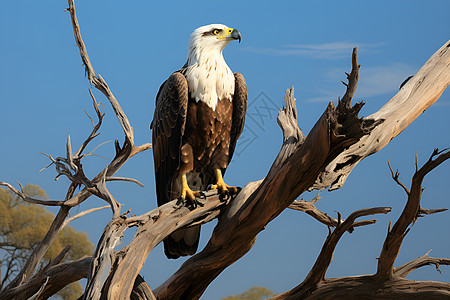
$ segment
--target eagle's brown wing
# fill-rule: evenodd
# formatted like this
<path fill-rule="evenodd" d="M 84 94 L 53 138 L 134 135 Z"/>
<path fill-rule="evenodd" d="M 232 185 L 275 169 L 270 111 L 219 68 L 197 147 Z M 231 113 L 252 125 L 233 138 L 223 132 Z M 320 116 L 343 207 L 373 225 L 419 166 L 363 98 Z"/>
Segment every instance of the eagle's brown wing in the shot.
<path fill-rule="evenodd" d="M 162 205 L 174 199 L 179 196 L 174 193 L 172 187 L 173 180 L 178 177 L 180 170 L 180 160 L 182 143 L 182 139 L 185 129 L 187 108 L 188 106 L 188 85 L 185 76 L 179 71 L 173 73 L 162 85 L 157 95 L 154 116 L 151 126 L 152 132 L 153 150 L 155 173 L 157 199 L 158 205 Z M 167 237 L 164 241 L 164 247 L 165 253 L 168 258 L 177 258 L 181 256 L 190 255 L 194 254 L 198 246 L 200 227 L 195 227 L 176 232 Z"/>
<path fill-rule="evenodd" d="M 158 205 L 162 205 L 174 199 L 170 194 L 172 182 L 177 175 L 180 164 L 180 155 L 182 140 L 185 128 L 187 107 L 188 103 L 188 85 L 184 76 L 179 72 L 174 72 L 161 86 L 157 95 L 154 116 L 151 124 L 154 162 L 156 184 L 156 188 Z"/>
<path fill-rule="evenodd" d="M 232 125 L 231 128 L 229 154 L 229 162 L 231 161 L 236 145 L 237 141 L 239 137 L 242 132 L 244 126 L 247 107 L 247 88 L 245 80 L 242 74 L 238 72 L 234 73 L 235 79 L 235 91 L 232 103 L 233 103 Z"/>

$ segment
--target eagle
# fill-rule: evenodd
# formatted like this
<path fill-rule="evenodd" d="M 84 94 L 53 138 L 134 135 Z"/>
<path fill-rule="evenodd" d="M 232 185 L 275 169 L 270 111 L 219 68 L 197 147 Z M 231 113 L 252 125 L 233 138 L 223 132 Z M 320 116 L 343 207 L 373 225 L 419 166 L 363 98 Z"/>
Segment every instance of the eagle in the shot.
<path fill-rule="evenodd" d="M 212 24 L 196 28 L 190 38 L 186 64 L 179 70 L 173 73 L 161 86 L 157 94 L 153 120 L 151 124 L 157 200 L 159 206 L 175 199 L 180 199 L 196 207 L 195 198 L 203 195 L 202 191 L 209 189 L 217 189 L 221 195 L 230 195 L 238 193 L 238 188 L 225 184 L 223 177 L 233 155 L 237 141 L 244 127 L 247 104 L 247 87 L 243 75 L 237 72 L 233 74 L 224 59 L 222 52 L 229 42 L 235 40 L 241 41 L 241 35 L 239 31 L 221 24 Z M 175 231 L 163 241 L 166 257 L 174 259 L 183 256 L 193 255 L 197 250 L 200 232 L 200 226 Z"/>

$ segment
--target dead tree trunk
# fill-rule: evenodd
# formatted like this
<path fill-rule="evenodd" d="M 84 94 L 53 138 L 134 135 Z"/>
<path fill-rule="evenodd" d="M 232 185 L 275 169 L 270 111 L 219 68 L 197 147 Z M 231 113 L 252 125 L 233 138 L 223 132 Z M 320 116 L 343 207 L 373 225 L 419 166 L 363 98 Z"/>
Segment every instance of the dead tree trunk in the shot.
<path fill-rule="evenodd" d="M 442 299 L 450 297 L 450 283 L 406 280 L 404 277 L 414 270 L 424 265 L 435 264 L 438 270 L 438 265 L 450 265 L 450 259 L 433 258 L 426 255 L 396 268 L 393 267 L 404 238 L 409 231 L 408 227 L 422 214 L 420 204 L 421 194 L 423 189 L 421 184 L 426 175 L 450 157 L 449 149 L 440 152 L 436 149 L 428 161 L 421 168 L 416 170 L 412 180 L 410 191 L 398 179 L 399 173 L 392 173 L 394 180 L 404 187 L 408 197 L 408 201 L 402 213 L 392 228 L 390 225 L 378 262 L 377 274 L 327 279 L 324 274 L 331 263 L 333 252 L 340 238 L 349 228 L 354 227 L 353 221 L 358 217 L 376 213 L 387 213 L 390 208 L 375 208 L 357 211 L 352 214 L 343 222 L 339 222 L 334 231 L 328 237 L 316 262 L 305 280 L 297 287 L 274 298 L 275 299 L 337 299 L 342 298 L 351 299 Z M 427 210 L 429 214 L 445 211 L 447 209 L 438 209 L 436 210 Z"/>
<path fill-rule="evenodd" d="M 335 109 L 331 102 L 327 109 L 305 139 L 297 125 L 295 101 L 292 90 L 286 93 L 285 104 L 277 119 L 284 133 L 284 142 L 279 154 L 264 181 L 250 184 L 246 186 L 221 216 L 210 240 L 203 251 L 186 261 L 175 274 L 154 291 L 158 299 L 183 298 L 198 299 L 209 284 L 224 269 L 240 258 L 250 250 L 258 233 L 274 218 L 294 201 L 305 190 L 330 188 L 334 189 L 342 185 L 354 166 L 365 157 L 377 152 L 411 123 L 418 115 L 435 102 L 450 83 L 450 40 L 434 54 L 411 80 L 378 112 L 364 119 L 356 117 L 363 104 L 361 102 L 351 107 L 351 101 L 357 85 L 359 67 L 356 60 L 356 49 L 353 53 L 352 71 L 348 76 L 349 81 L 347 91 Z"/>
<path fill-rule="evenodd" d="M 55 281 L 63 275 L 67 282 L 80 279 L 73 272 L 88 279 L 83 299 L 198 299 L 207 287 L 223 270 L 246 254 L 253 246 L 258 234 L 288 206 L 304 211 L 335 229 L 328 237 L 316 263 L 304 282 L 297 287 L 279 296 L 278 299 L 320 298 L 335 298 L 351 291 L 352 297 L 404 297 L 408 296 L 429 297 L 449 295 L 449 283 L 418 283 L 402 278 L 414 269 L 426 263 L 447 264 L 448 260 L 425 257 L 394 269 L 393 264 L 408 226 L 424 210 L 419 207 L 422 177 L 449 157 L 449 152 L 435 154 L 416 174 L 405 211 L 389 233 L 382 251 L 377 274 L 349 278 L 325 279 L 325 273 L 331 261 L 334 249 L 342 235 L 358 226 L 373 224 L 376 220 L 356 221 L 358 217 L 389 212 L 390 208 L 385 207 L 364 209 L 353 213 L 346 220 L 330 218 L 316 209 L 313 203 L 293 202 L 296 198 L 306 190 L 340 187 L 358 162 L 381 149 L 410 124 L 414 119 L 435 102 L 450 83 L 450 41 L 432 56 L 413 78 L 380 110 L 367 118 L 357 117 L 364 103 L 351 104 L 358 82 L 359 70 L 355 47 L 352 54 L 352 67 L 345 94 L 336 107 L 331 102 L 308 135 L 304 135 L 297 123 L 297 111 L 293 89 L 288 89 L 277 120 L 283 132 L 283 145 L 265 179 L 247 184 L 235 198 L 223 202 L 213 190 L 203 199 L 197 199 L 203 205 L 191 210 L 173 201 L 143 215 L 132 217 L 120 213 L 120 205 L 107 188 L 106 182 L 113 180 L 124 180 L 141 184 L 135 179 L 113 177 L 114 173 L 132 156 L 150 148 L 150 143 L 135 147 L 133 128 L 107 84 L 94 70 L 81 35 L 73 0 L 68 0 L 75 39 L 90 82 L 107 97 L 124 133 L 124 142 L 122 146 L 116 141 L 116 157 L 92 180 L 84 176 L 82 162 L 84 148 L 97 136 L 103 117 L 91 92 L 98 121 L 93 130 L 77 152 L 73 153 L 69 136 L 65 157 L 49 158 L 56 167 L 59 176 L 64 175 L 72 181 L 64 201 L 44 201 L 28 198 L 9 184 L 1 182 L 26 201 L 62 207 L 48 233 L 18 276 L 0 294 L 0 299 L 46 298 L 63 286 Z M 92 258 L 66 264 L 58 265 L 64 253 L 47 268 L 36 272 L 36 268 L 58 232 L 66 223 L 70 209 L 88 199 L 92 194 L 104 200 L 112 207 L 112 219 L 106 226 Z M 218 217 L 218 223 L 206 247 L 187 261 L 164 283 L 152 292 L 139 273 L 150 251 L 175 230 L 208 222 Z M 124 231 L 133 226 L 139 227 L 133 240 L 119 251 L 114 250 Z M 76 187 L 82 187 L 81 191 L 75 194 Z"/>

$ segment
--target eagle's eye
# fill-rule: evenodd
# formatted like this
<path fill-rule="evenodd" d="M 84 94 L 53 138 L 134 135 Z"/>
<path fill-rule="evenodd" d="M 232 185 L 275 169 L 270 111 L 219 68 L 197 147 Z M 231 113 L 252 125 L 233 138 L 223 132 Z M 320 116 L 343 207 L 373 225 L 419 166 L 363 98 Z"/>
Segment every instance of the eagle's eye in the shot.
<path fill-rule="evenodd" d="M 214 35 L 218 35 L 220 31 L 221 30 L 215 29 L 214 28 L 213 33 Z"/>

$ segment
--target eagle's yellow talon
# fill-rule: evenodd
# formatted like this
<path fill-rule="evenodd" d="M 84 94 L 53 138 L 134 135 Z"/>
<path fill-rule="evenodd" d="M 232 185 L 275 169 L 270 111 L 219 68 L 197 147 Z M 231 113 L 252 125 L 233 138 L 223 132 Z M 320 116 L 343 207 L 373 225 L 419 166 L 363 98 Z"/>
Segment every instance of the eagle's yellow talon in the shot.
<path fill-rule="evenodd" d="M 205 195 L 200 191 L 194 191 L 188 186 L 186 175 L 183 175 L 182 178 L 182 186 L 181 197 L 182 199 L 186 199 L 190 201 L 196 208 L 196 205 L 197 201 L 195 200 L 197 197 L 201 197 Z"/>
<path fill-rule="evenodd" d="M 224 181 L 220 169 L 216 169 L 217 184 L 211 185 L 210 189 L 216 189 L 218 190 L 220 194 L 229 194 L 233 195 L 238 193 L 237 192 L 240 190 L 236 187 L 227 185 Z"/>

